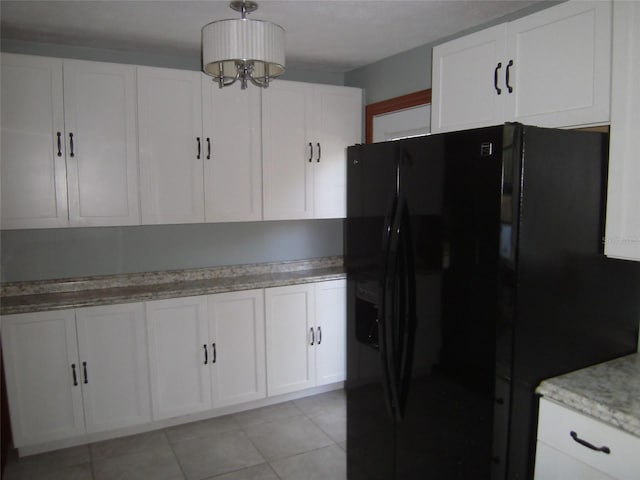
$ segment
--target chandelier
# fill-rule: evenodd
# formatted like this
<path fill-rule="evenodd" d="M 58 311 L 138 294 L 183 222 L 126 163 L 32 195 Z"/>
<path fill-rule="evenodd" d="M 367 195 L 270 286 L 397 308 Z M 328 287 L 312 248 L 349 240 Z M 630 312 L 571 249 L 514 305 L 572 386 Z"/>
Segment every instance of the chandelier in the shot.
<path fill-rule="evenodd" d="M 285 70 L 285 32 L 283 28 L 270 22 L 248 19 L 247 15 L 259 8 L 255 1 L 231 1 L 230 8 L 241 13 L 241 18 L 215 21 L 202 27 L 202 57 L 203 71 L 214 78 L 218 83 L 220 88 L 231 85 L 240 80 L 241 88 L 246 89 L 249 81 L 257 86 L 266 88 L 272 79 L 283 74 Z"/>

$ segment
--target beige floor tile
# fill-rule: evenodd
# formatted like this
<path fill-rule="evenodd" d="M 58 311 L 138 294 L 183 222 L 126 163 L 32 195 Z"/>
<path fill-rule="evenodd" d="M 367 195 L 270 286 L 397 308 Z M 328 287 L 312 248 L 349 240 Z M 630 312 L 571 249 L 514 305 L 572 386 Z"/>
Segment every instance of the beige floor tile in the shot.
<path fill-rule="evenodd" d="M 274 461 L 271 464 L 281 480 L 346 480 L 346 453 L 336 445 L 332 445 L 327 447 L 302 454 Z"/>

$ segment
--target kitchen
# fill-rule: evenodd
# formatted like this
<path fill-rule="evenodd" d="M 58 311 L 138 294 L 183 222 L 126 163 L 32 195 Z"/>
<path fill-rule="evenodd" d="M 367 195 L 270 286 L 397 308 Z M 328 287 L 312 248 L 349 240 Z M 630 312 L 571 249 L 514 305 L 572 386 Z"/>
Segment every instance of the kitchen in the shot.
<path fill-rule="evenodd" d="M 342 220 L 307 220 L 292 222 L 275 222 L 224 224 L 169 225 L 141 227 L 119 227 L 41 230 L 37 234 L 32 230 L 8 230 L 3 232 L 3 280 L 8 281 L 48 278 L 75 277 L 134 271 L 154 271 L 179 268 L 197 268 L 203 266 L 200 262 L 206 257 L 207 265 L 242 264 L 342 255 Z M 398 86 L 399 91 L 380 92 L 376 75 L 367 75 L 367 67 L 353 73 L 354 77 L 370 77 L 352 85 L 366 88 L 367 103 L 429 87 L 429 70 L 419 75 L 408 75 L 407 83 L 416 81 L 415 85 Z M 422 55 L 422 61 L 409 64 L 426 67 L 431 63 L 424 60 L 431 55 L 430 49 L 418 48 L 392 61 L 397 61 Z M 625 235 L 633 237 L 633 226 L 637 225 L 632 216 L 627 218 L 629 232 Z M 56 56 L 65 57 L 58 48 Z M 49 52 L 55 52 L 55 46 L 49 46 Z M 623 242 L 622 248 L 627 248 L 629 242 Z M 83 51 L 77 47 L 76 52 L 79 56 Z M 22 45 L 24 49 L 34 45 Z M 373 64 L 370 69 L 377 70 Z M 350 83 L 346 77 L 344 83 Z M 286 248 L 281 248 L 284 241 Z"/>

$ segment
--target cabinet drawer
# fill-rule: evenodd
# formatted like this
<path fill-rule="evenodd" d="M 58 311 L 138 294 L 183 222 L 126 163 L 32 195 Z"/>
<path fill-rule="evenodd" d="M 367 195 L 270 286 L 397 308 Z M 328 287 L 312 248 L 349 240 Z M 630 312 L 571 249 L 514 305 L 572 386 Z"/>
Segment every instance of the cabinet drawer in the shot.
<path fill-rule="evenodd" d="M 538 431 L 538 440 L 566 454 L 583 463 L 603 472 L 617 479 L 637 479 L 640 471 L 640 438 L 634 436 L 587 416 L 543 398 L 540 402 L 540 411 Z M 598 447 L 609 447 L 610 454 L 588 448 L 572 438 L 571 432 L 575 432 L 578 438 Z"/>

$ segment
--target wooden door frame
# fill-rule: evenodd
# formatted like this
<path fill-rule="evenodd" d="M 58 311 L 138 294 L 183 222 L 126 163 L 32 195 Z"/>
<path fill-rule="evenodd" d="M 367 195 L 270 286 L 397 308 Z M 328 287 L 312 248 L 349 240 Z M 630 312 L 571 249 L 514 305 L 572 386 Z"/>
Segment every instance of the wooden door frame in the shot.
<path fill-rule="evenodd" d="M 367 105 L 365 109 L 365 143 L 373 143 L 373 120 L 375 116 L 431 103 L 431 89 L 427 89 Z"/>

